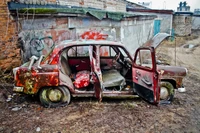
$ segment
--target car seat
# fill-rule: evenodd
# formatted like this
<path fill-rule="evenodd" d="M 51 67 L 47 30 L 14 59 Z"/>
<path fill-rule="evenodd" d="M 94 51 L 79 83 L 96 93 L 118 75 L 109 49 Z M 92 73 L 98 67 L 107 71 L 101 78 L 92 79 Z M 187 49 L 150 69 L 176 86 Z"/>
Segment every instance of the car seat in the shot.
<path fill-rule="evenodd" d="M 68 60 L 63 56 L 61 56 L 61 71 L 65 74 L 69 76 L 72 80 L 75 87 L 79 89 L 82 88 L 87 87 L 90 83 L 90 72 L 86 70 L 80 71 L 76 73 L 72 73 L 72 72 L 69 65 Z"/>

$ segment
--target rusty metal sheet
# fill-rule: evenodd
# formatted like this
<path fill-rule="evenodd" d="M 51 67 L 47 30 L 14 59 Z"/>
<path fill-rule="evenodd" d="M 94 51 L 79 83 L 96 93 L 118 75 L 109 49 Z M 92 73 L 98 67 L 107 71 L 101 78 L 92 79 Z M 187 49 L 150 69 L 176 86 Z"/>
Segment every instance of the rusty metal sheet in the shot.
<path fill-rule="evenodd" d="M 19 67 L 19 69 L 17 71 L 17 76 L 15 80 L 15 85 L 18 86 L 22 86 L 24 87 L 24 91 L 23 92 L 27 94 L 36 94 L 41 87 L 48 86 L 58 86 L 59 82 L 58 71 L 58 67 L 55 65 L 44 65 L 43 64 L 42 69 L 37 69 L 34 65 L 30 71 L 29 71 L 27 67 Z"/>
<path fill-rule="evenodd" d="M 151 39 L 142 45 L 145 46 L 154 46 L 152 47 L 157 48 L 161 43 L 163 41 L 167 38 L 171 36 L 170 35 L 166 33 L 159 33 L 157 34 Z"/>
<path fill-rule="evenodd" d="M 174 80 L 176 83 L 176 88 L 182 87 L 183 83 L 183 79 L 187 74 L 187 69 L 183 67 L 175 66 L 167 66 L 159 65 L 157 66 L 158 72 L 159 72 L 161 76 L 160 75 L 161 80 Z"/>

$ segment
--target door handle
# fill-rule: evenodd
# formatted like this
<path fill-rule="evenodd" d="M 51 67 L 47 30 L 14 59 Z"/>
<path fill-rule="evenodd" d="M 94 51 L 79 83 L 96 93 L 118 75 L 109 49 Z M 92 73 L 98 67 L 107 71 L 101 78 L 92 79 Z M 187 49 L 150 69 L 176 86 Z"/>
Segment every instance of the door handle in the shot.
<path fill-rule="evenodd" d="M 135 79 L 138 80 L 138 76 L 141 76 L 141 73 L 137 70 L 136 69 L 136 74 Z"/>
<path fill-rule="evenodd" d="M 142 78 L 142 81 L 148 86 L 152 86 L 152 83 L 146 79 L 144 78 Z"/>
<path fill-rule="evenodd" d="M 141 73 L 140 72 L 136 70 L 136 75 L 142 76 L 141 75 Z"/>

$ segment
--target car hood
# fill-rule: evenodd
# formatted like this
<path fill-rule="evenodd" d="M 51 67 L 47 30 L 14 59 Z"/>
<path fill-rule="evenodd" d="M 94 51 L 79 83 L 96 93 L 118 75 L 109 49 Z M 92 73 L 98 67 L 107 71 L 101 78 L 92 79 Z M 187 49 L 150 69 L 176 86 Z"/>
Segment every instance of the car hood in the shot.
<path fill-rule="evenodd" d="M 188 71 L 186 68 L 178 66 L 174 66 L 162 65 L 157 65 L 157 69 L 159 73 L 163 76 L 165 75 L 166 76 L 186 76 Z"/>
<path fill-rule="evenodd" d="M 157 34 L 153 37 L 153 38 L 149 40 L 141 46 L 143 46 L 143 47 L 147 46 L 151 46 L 155 48 L 156 48 L 160 45 L 162 41 L 169 37 L 170 37 L 170 35 L 166 33 L 159 33 Z"/>

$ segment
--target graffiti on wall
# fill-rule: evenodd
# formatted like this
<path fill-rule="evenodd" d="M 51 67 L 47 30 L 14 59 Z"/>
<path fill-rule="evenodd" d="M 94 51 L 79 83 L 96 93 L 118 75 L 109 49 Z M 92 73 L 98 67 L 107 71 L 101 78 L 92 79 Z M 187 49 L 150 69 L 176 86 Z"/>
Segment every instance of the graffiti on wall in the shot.
<path fill-rule="evenodd" d="M 92 30 L 84 32 L 81 36 L 80 34 L 81 39 L 87 39 L 90 40 L 88 39 L 97 40 L 106 40 L 108 36 L 107 34 L 104 34 L 100 32 L 96 31 L 93 31 Z"/>
<path fill-rule="evenodd" d="M 19 44 L 18 44 L 21 49 L 21 54 L 23 62 L 25 62 L 29 61 L 30 57 L 34 55 L 38 57 L 42 55 L 42 54 L 45 55 L 53 48 L 51 47 L 58 44 L 62 41 L 65 40 L 69 40 L 74 39 L 74 36 L 76 36 L 71 34 L 75 34 L 74 31 L 64 30 L 45 30 L 45 29 L 41 31 L 36 30 L 34 31 L 23 31 L 18 35 L 19 37 L 19 41 L 18 39 Z"/>
<path fill-rule="evenodd" d="M 41 33 L 36 36 L 30 32 L 29 33 L 25 32 L 21 32 L 21 34 L 19 34 L 18 44 L 18 48 L 19 47 L 21 51 L 20 51 L 21 53 L 22 61 L 25 62 L 29 61 L 30 57 L 34 55 L 38 57 L 40 57 L 42 55 L 46 55 L 52 48 L 55 44 L 51 36 L 45 36 L 41 35 Z"/>
<path fill-rule="evenodd" d="M 110 28 L 109 26 L 108 28 L 104 27 L 105 28 L 100 27 L 96 28 L 97 27 L 93 28 L 84 28 L 76 29 L 76 34 L 78 38 L 84 39 L 93 38 L 97 40 L 99 39 L 97 38 L 104 38 L 104 40 L 120 41 L 120 28 L 112 27 Z"/>
<path fill-rule="evenodd" d="M 49 52 L 52 46 L 55 45 L 59 44 L 60 42 L 64 40 L 68 40 L 75 39 L 76 37 L 75 30 L 73 29 L 68 29 L 68 19 L 66 18 L 52 18 L 50 19 L 40 19 L 35 19 L 33 20 L 29 19 L 21 21 L 20 22 L 21 27 L 21 31 L 18 35 L 19 37 L 19 41 L 18 39 L 19 44 L 18 44 L 21 49 L 21 53 L 22 61 L 25 62 L 29 61 L 29 59 L 32 55 L 39 56 L 42 54 L 44 55 Z"/>

